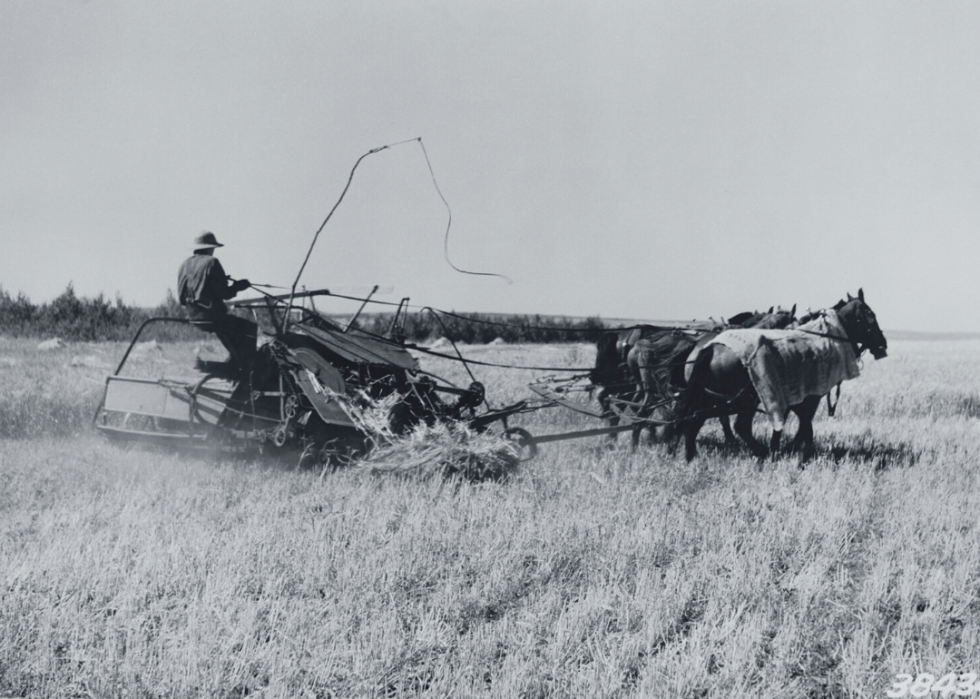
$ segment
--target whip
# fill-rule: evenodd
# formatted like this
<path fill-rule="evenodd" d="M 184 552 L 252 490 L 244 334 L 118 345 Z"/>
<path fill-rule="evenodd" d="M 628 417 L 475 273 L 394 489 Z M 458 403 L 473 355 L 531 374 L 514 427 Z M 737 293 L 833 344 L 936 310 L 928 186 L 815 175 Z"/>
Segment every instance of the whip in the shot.
<path fill-rule="evenodd" d="M 286 306 L 291 306 L 297 285 L 307 264 L 320 234 L 344 198 L 350 186 L 357 168 L 366 157 L 399 145 L 417 142 L 421 148 L 434 186 L 438 195 L 447 209 L 448 218 L 444 241 L 444 256 L 448 264 L 455 270 L 461 273 L 482 276 L 495 276 L 503 279 L 509 284 L 513 282 L 504 275 L 494 273 L 469 271 L 460 268 L 453 264 L 449 257 L 448 250 L 448 241 L 452 218 L 451 210 L 437 183 L 431 163 L 421 137 L 418 137 L 381 146 L 370 150 L 359 157 L 352 168 L 347 181 L 338 199 L 316 232 L 297 275 L 290 289 L 289 302 Z M 288 313 L 283 330 L 288 329 Z"/>

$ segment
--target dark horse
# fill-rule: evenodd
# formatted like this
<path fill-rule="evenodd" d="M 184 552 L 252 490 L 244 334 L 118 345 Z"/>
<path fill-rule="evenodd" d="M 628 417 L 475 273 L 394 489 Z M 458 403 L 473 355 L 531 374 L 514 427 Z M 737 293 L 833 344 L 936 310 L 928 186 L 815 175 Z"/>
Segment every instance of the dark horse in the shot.
<path fill-rule="evenodd" d="M 792 445 L 797 450 L 802 444 L 804 461 L 813 455 L 813 419 L 821 398 L 834 385 L 858 375 L 857 360 L 866 349 L 877 359 L 887 356 L 887 344 L 874 313 L 864 300 L 863 289 L 857 295 L 838 302 L 831 310 L 815 314 L 795 329 L 775 332 L 737 331 L 722 333 L 711 342 L 691 353 L 685 372 L 687 387 L 677 406 L 686 442 L 686 457 L 689 462 L 696 454 L 696 438 L 706 419 L 715 416 L 736 414 L 735 431 L 759 458 L 778 452 L 787 410 L 799 417 L 799 429 Z M 774 428 L 768 449 L 752 436 L 752 419 L 761 400 Z"/>
<path fill-rule="evenodd" d="M 720 325 L 705 324 L 700 327 L 683 329 L 648 325 L 635 326 L 624 330 L 605 333 L 597 343 L 596 363 L 591 376 L 593 385 L 601 387 L 598 398 L 610 427 L 618 424 L 621 412 L 628 412 L 631 418 L 642 420 L 650 417 L 657 408 L 672 404 L 676 395 L 684 386 L 684 367 L 690 353 L 725 329 L 732 327 L 782 328 L 794 322 L 795 306 L 789 311 L 771 308 L 765 313 L 742 312 Z M 727 440 L 735 441 L 726 415 L 721 420 Z M 645 423 L 641 421 L 634 426 L 632 441 L 634 447 L 638 444 L 640 432 Z M 649 428 L 651 440 L 655 436 L 654 427 Z"/>

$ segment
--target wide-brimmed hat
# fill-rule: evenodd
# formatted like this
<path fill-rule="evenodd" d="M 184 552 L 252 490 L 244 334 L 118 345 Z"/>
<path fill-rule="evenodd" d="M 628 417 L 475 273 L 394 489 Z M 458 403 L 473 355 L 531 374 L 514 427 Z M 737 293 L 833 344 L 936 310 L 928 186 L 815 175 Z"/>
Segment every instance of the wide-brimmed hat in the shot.
<path fill-rule="evenodd" d="M 215 235 L 211 232 L 205 231 L 194 238 L 194 249 L 212 248 L 223 247 L 223 245 L 217 241 Z"/>

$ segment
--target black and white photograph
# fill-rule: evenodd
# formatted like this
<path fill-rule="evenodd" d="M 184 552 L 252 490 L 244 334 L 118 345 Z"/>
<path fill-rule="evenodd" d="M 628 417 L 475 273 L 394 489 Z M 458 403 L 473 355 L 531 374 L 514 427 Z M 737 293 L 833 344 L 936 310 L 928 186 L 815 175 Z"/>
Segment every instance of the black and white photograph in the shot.
<path fill-rule="evenodd" d="M 783 699 L 980 696 L 980 3 L 951 1 L 526 0 L 0 0 L 0 699 L 328 699 L 409 697 Z"/>

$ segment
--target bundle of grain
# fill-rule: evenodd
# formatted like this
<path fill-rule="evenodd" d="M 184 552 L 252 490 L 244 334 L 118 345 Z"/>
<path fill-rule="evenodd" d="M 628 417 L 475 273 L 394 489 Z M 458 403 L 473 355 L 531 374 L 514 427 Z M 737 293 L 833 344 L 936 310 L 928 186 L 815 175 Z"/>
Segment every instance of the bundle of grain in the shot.
<path fill-rule="evenodd" d="M 374 401 L 362 393 L 357 399 L 342 402 L 344 409 L 361 432 L 367 435 L 374 447 L 358 466 L 374 475 L 388 474 L 415 477 L 447 476 L 456 475 L 475 481 L 501 478 L 514 471 L 520 460 L 518 445 L 503 436 L 475 432 L 462 423 L 440 423 L 430 426 L 423 423 L 404 434 L 396 434 L 392 427 L 391 415 L 403 398 L 396 394 Z"/>
<path fill-rule="evenodd" d="M 345 397 L 338 403 L 350 418 L 359 431 L 365 434 L 376 447 L 386 444 L 397 438 L 391 426 L 391 413 L 395 405 L 401 401 L 402 397 L 396 393 L 380 399 L 372 399 L 365 392 L 361 392 L 354 398 Z"/>
<path fill-rule="evenodd" d="M 432 427 L 422 424 L 409 433 L 375 449 L 359 465 L 374 475 L 391 475 L 424 478 L 436 475 L 449 476 L 458 475 L 472 481 L 500 479 L 515 471 L 520 459 L 517 445 L 503 436 L 475 432 L 461 423 L 438 423 Z"/>

